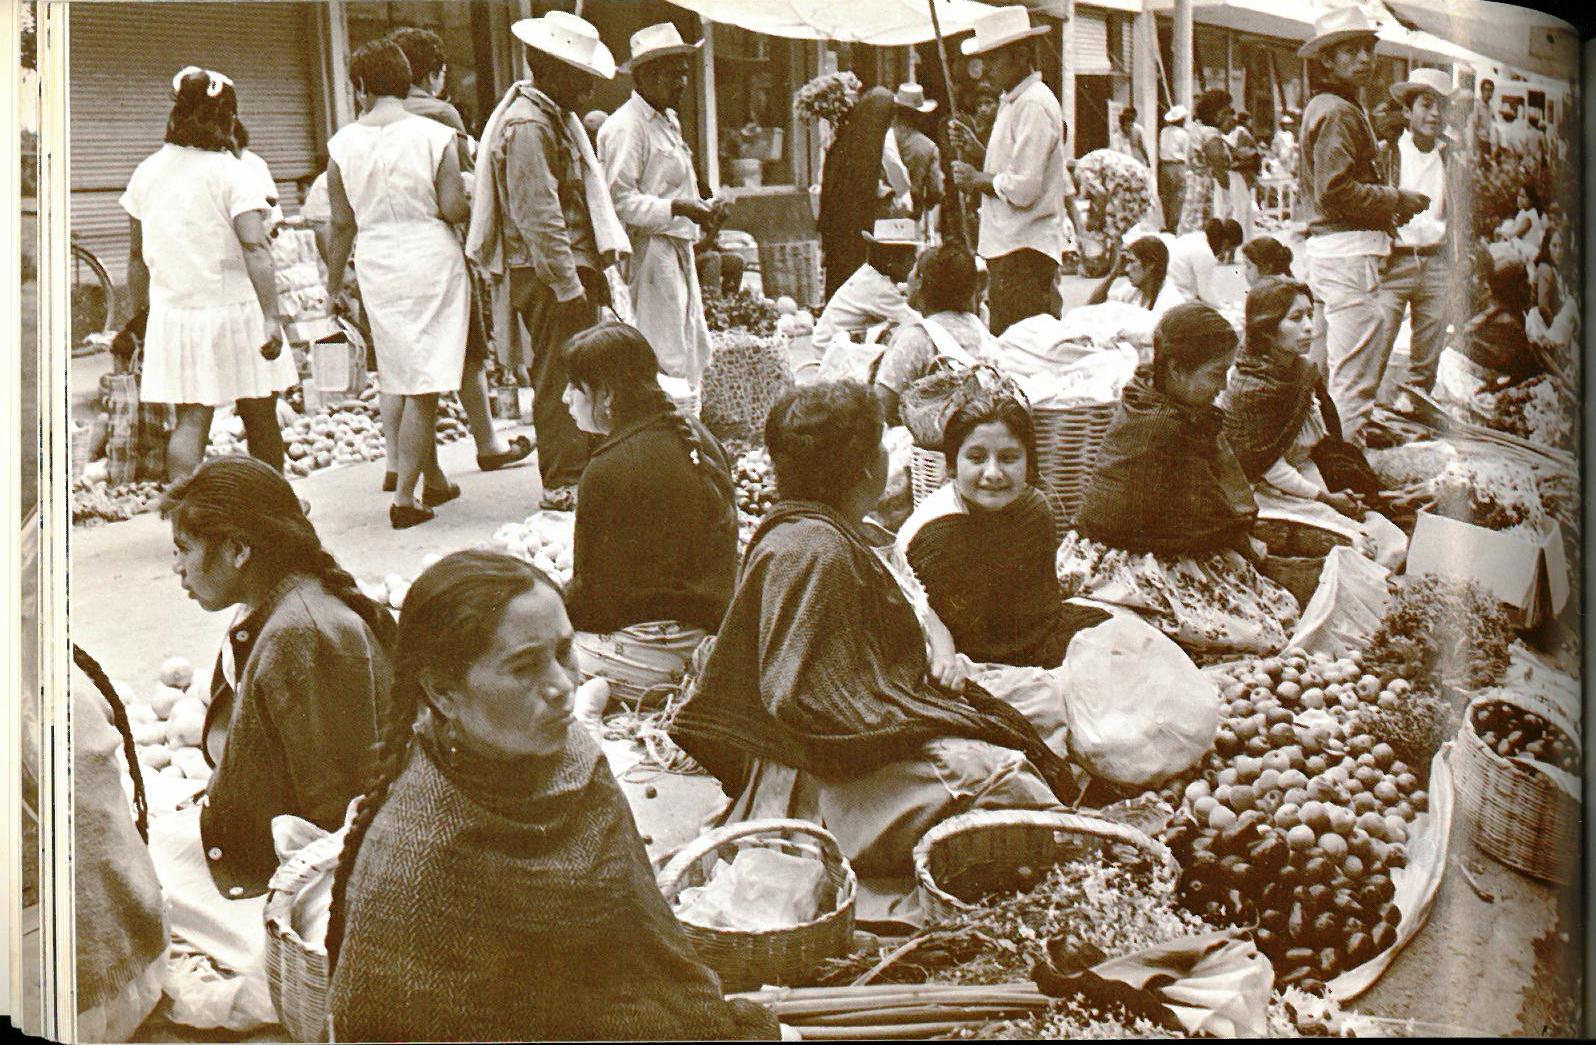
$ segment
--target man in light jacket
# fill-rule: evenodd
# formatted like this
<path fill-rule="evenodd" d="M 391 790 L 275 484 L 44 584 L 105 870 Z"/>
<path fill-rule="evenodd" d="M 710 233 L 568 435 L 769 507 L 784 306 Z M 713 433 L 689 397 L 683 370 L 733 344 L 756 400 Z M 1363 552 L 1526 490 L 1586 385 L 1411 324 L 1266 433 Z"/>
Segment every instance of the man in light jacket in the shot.
<path fill-rule="evenodd" d="M 1022 6 L 1001 7 L 975 21 L 975 36 L 960 47 L 964 55 L 980 55 L 987 67 L 987 79 L 1003 93 L 980 172 L 967 162 L 955 161 L 952 166 L 956 187 L 980 193 L 978 254 L 986 260 L 990 278 L 991 332 L 999 336 L 1013 323 L 1040 313 L 1058 314 L 1059 300 L 1054 285 L 1064 247 L 1065 168 L 1063 120 L 1059 104 L 1037 70 L 1035 38 L 1048 32 L 1047 26 L 1031 27 L 1028 11 Z M 979 143 L 967 131 L 957 131 L 962 149 L 979 149 Z"/>
<path fill-rule="evenodd" d="M 635 91 L 602 125 L 597 136 L 598 154 L 605 167 L 610 194 L 634 250 L 626 272 L 636 325 L 653 347 L 662 372 L 698 388 L 710 356 L 710 339 L 693 251 L 702 224 L 713 224 L 722 205 L 699 195 L 692 154 L 683 136 L 675 109 L 689 82 L 692 58 L 700 44 L 685 44 L 675 25 L 668 22 L 641 28 L 630 40 L 631 57 L 620 70 L 631 75 Z"/>
<path fill-rule="evenodd" d="M 1348 440 L 1361 445 L 1383 372 L 1390 344 L 1379 294 L 1381 269 L 1390 251 L 1395 228 L 1430 206 L 1424 194 L 1388 186 L 1378 170 L 1376 134 L 1357 96 L 1373 68 L 1376 26 L 1359 7 L 1336 8 L 1318 20 L 1315 35 L 1298 52 L 1316 66 L 1320 81 L 1304 112 L 1299 170 L 1300 216 L 1306 221 L 1308 281 L 1316 300 L 1316 329 L 1322 329 L 1329 390 Z"/>
<path fill-rule="evenodd" d="M 1451 87 L 1450 77 L 1440 69 L 1414 69 L 1408 80 L 1390 87 L 1391 96 L 1407 112 L 1407 126 L 1396 142 L 1382 145 L 1380 163 L 1391 185 L 1429 197 L 1430 205 L 1397 230 L 1397 238 L 1381 274 L 1381 303 L 1385 310 L 1388 336 L 1393 343 L 1405 312 L 1412 313 L 1408 382 L 1427 392 L 1433 388 L 1448 321 L 1448 307 L 1452 296 L 1454 247 L 1449 208 L 1456 206 L 1456 170 L 1451 143 L 1441 135 L 1443 117 Z"/>

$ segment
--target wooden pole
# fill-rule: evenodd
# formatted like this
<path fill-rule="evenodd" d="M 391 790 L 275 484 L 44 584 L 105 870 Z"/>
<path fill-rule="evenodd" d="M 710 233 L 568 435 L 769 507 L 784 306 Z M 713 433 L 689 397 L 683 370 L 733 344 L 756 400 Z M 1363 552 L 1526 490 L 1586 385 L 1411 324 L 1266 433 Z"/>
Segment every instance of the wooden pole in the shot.
<path fill-rule="evenodd" d="M 952 170 L 952 154 L 951 139 L 946 129 L 948 121 L 956 119 L 958 115 L 950 64 L 947 57 L 946 44 L 941 28 L 935 0 L 927 0 L 944 84 L 947 94 L 948 114 L 943 126 L 940 155 L 944 186 L 943 206 L 952 205 L 955 209 L 955 221 L 949 222 L 944 215 L 943 225 L 945 229 L 954 229 L 961 242 L 973 250 L 975 243 L 967 226 L 967 216 L 963 205 L 962 194 L 954 185 Z"/>

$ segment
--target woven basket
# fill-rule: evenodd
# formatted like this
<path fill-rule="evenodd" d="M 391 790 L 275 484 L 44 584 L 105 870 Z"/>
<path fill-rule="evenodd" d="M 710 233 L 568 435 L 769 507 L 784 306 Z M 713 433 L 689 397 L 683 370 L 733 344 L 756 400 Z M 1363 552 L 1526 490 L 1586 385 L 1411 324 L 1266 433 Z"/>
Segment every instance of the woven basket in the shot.
<path fill-rule="evenodd" d="M 268 894 L 264 908 L 266 939 L 266 963 L 270 995 L 280 1021 L 293 1042 L 323 1042 L 329 1040 L 328 1023 L 329 961 L 325 946 L 308 944 L 292 929 L 292 905 L 301 888 L 317 870 L 313 863 L 295 856 L 273 876 L 274 889 Z"/>
<path fill-rule="evenodd" d="M 1317 589 L 1326 560 L 1325 556 L 1307 556 L 1303 557 L 1267 555 L 1260 572 L 1288 591 L 1296 600 L 1300 607 L 1306 607 Z"/>
<path fill-rule="evenodd" d="M 929 450 L 917 445 L 911 448 L 910 469 L 911 491 L 913 503 L 915 508 L 945 483 L 948 478 L 945 455 L 939 450 Z"/>
<path fill-rule="evenodd" d="M 1344 535 L 1309 524 L 1277 519 L 1259 519 L 1253 528 L 1252 536 L 1266 544 L 1271 554 L 1284 557 L 1302 557 L 1323 559 L 1337 546 L 1351 546 L 1352 541 Z"/>
<path fill-rule="evenodd" d="M 759 250 L 761 284 L 765 296 L 775 298 L 785 295 L 790 296 L 802 307 L 814 307 L 825 301 L 819 240 L 799 240 L 782 242 L 760 243 Z"/>
<path fill-rule="evenodd" d="M 1068 529 L 1094 475 L 1099 450 L 1114 417 L 1118 403 L 1111 402 L 1064 408 L 1037 407 L 1033 410 L 1037 452 L 1037 464 L 1042 486 L 1050 492 L 1060 530 Z"/>
<path fill-rule="evenodd" d="M 960 879 L 973 884 L 960 890 L 972 896 L 1014 890 L 1036 883 L 1050 867 L 1097 853 L 1119 862 L 1148 857 L 1174 871 L 1179 871 L 1168 848 L 1133 827 L 1069 813 L 1045 811 L 984 810 L 959 815 L 939 824 L 924 834 L 913 853 L 920 902 L 929 924 L 951 920 L 973 906 L 947 890 Z M 1029 869 L 1031 876 L 1022 875 L 1022 869 Z"/>
<path fill-rule="evenodd" d="M 1577 744 L 1579 733 L 1554 705 L 1530 692 L 1497 692 L 1471 701 L 1459 731 L 1455 764 L 1456 790 L 1477 844 L 1496 859 L 1535 878 L 1565 885 L 1579 870 L 1581 803 L 1543 773 L 1522 761 L 1502 757 L 1484 743 L 1471 721 L 1476 708 L 1491 702 L 1509 703 L 1538 713 L 1558 725 Z"/>
<path fill-rule="evenodd" d="M 770 409 L 795 383 L 785 338 L 780 335 L 761 337 L 743 333 L 716 335 L 716 342 L 710 362 L 704 373 L 700 393 L 700 419 L 718 438 L 762 442 L 765 419 Z"/>
<path fill-rule="evenodd" d="M 849 953 L 852 946 L 857 879 L 834 837 L 816 824 L 791 819 L 752 820 L 710 831 L 673 856 L 658 877 L 658 884 L 666 900 L 673 903 L 683 889 L 705 885 L 719 860 L 732 861 L 740 849 L 749 846 L 768 847 L 790 855 L 823 861 L 828 885 L 821 900 L 827 911 L 813 921 L 777 930 L 755 931 L 701 927 L 687 922 L 680 923 L 702 959 L 720 975 L 724 991 L 739 991 L 763 986 L 801 984 L 813 976 L 825 960 Z"/>

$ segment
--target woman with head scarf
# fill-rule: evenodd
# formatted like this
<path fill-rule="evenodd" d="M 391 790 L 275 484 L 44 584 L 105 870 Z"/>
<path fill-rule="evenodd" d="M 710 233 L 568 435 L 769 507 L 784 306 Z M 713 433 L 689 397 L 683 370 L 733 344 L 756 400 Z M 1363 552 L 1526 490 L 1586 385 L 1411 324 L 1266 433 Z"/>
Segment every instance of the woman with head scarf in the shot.
<path fill-rule="evenodd" d="M 894 94 L 883 87 L 874 87 L 862 94 L 837 129 L 835 140 L 827 151 L 822 172 L 820 212 L 818 220 L 825 277 L 825 295 L 828 300 L 865 260 L 867 246 L 862 234 L 873 229 L 876 219 L 889 216 L 892 190 L 883 186 L 883 159 L 886 140 L 893 120 Z"/>
<path fill-rule="evenodd" d="M 244 425 L 250 453 L 280 472 L 285 451 L 276 413 L 276 396 L 299 381 L 291 355 L 282 351 L 283 326 L 290 318 L 278 299 L 265 215 L 272 209 L 266 176 L 237 157 L 238 101 L 233 82 L 221 73 L 188 66 L 172 80 L 173 103 L 162 148 L 137 166 L 119 203 L 130 216 L 129 288 L 137 326 L 143 316 L 144 354 L 140 396 L 143 402 L 175 404 L 177 421 L 167 443 L 167 476 L 180 481 L 202 461 L 215 407 L 232 403 Z"/>
<path fill-rule="evenodd" d="M 387 713 L 390 653 L 396 629 L 388 609 L 368 599 L 322 544 L 286 479 L 250 457 L 223 457 L 210 460 L 164 495 L 160 512 L 171 524 L 175 572 L 186 595 L 208 611 L 236 610 L 211 677 L 200 737 L 206 763 L 214 767 L 203 808 L 165 816 L 152 827 L 151 846 L 166 894 L 174 935 L 224 969 L 245 976 L 265 999 L 263 905 L 269 879 L 278 866 L 272 819 L 290 814 L 331 832 L 343 823 L 349 802 L 360 792 L 374 764 L 374 746 Z"/>
<path fill-rule="evenodd" d="M 1136 372 L 1099 451 L 1093 479 L 1057 554 L 1057 570 L 1066 597 L 1113 605 L 1141 614 L 1185 647 L 1207 651 L 1264 652 L 1282 648 L 1299 612 L 1293 596 L 1255 570 L 1266 550 L 1250 536 L 1258 512 L 1249 481 L 1223 437 L 1223 414 L 1216 405 L 1239 342 L 1232 326 L 1212 307 L 1190 301 L 1168 310 L 1155 328 L 1153 361 Z"/>
<path fill-rule="evenodd" d="M 778 1037 L 777 1020 L 761 1005 L 723 999 L 719 979 L 695 951 L 658 888 L 628 804 L 593 736 L 572 727 L 577 674 L 573 632 L 557 585 L 529 563 L 497 552 L 463 551 L 446 556 L 418 577 L 405 598 L 397 645 L 392 708 L 382 732 L 380 760 L 349 827 L 335 876 L 327 941 L 330 1023 L 336 1041 L 704 1040 Z"/>
<path fill-rule="evenodd" d="M 1283 278 L 1272 278 L 1251 289 L 1246 300 L 1246 339 L 1224 396 L 1225 437 L 1254 490 L 1261 517 L 1316 526 L 1348 537 L 1360 552 L 1395 570 L 1405 557 L 1407 539 L 1396 525 L 1369 508 L 1382 502 L 1378 481 L 1359 451 L 1343 439 L 1339 418 L 1318 369 L 1307 360 L 1313 325 L 1313 301 L 1307 285 Z"/>

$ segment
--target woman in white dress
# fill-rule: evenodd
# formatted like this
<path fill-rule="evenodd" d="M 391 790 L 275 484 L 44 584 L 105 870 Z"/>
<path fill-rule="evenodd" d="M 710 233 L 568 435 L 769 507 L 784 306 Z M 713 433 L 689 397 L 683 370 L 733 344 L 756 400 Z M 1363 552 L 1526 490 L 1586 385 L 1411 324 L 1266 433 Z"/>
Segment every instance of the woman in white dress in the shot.
<path fill-rule="evenodd" d="M 257 174 L 234 154 L 237 99 L 232 82 L 220 74 L 190 66 L 173 79 L 174 102 L 162 148 L 139 164 L 119 202 L 130 216 L 129 286 L 135 312 L 147 312 L 141 397 L 144 402 L 176 404 L 176 425 L 168 441 L 167 474 L 173 482 L 188 476 L 203 457 L 215 406 L 232 403 L 244 425 L 250 454 L 281 471 L 284 451 L 274 397 L 299 380 L 291 355 L 282 351 L 282 322 L 264 217 L 269 208 Z M 271 343 L 277 350 L 271 359 L 263 348 Z"/>
<path fill-rule="evenodd" d="M 364 44 L 351 58 L 349 71 L 363 115 L 329 140 L 328 186 L 333 220 L 328 289 L 330 299 L 338 299 L 348 257 L 358 233 L 361 246 L 354 263 L 372 333 L 382 392 L 405 397 L 400 416 L 396 498 L 389 511 L 392 527 L 402 529 L 433 519 L 433 508 L 459 496 L 459 487 L 448 481 L 438 464 L 434 434 L 439 394 L 459 390 L 467 338 L 470 300 L 464 256 L 451 225 L 468 221 L 469 211 L 455 147 L 455 132 L 439 122 L 408 112 L 402 105 L 412 79 L 403 51 L 389 39 Z"/>

